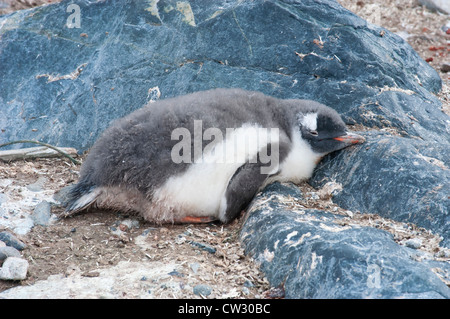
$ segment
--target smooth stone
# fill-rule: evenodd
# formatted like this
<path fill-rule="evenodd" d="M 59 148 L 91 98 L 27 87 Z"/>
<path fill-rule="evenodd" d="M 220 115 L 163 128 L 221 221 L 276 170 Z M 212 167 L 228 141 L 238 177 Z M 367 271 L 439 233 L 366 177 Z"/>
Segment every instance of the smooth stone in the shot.
<path fill-rule="evenodd" d="M 31 216 L 32 219 L 35 225 L 47 226 L 50 224 L 51 214 L 51 205 L 50 203 L 46 201 L 42 201 L 36 206 L 32 215 Z"/>
<path fill-rule="evenodd" d="M 193 293 L 197 295 L 208 296 L 212 293 L 212 289 L 210 286 L 202 284 L 201 284 L 193 287 Z"/>
<path fill-rule="evenodd" d="M 7 280 L 22 280 L 26 278 L 28 267 L 29 265 L 27 260 L 21 258 L 15 257 L 8 257 L 4 262 L 0 270 L 0 279 Z"/>
<path fill-rule="evenodd" d="M 11 257 L 21 257 L 21 255 L 19 251 L 13 247 L 8 246 L 2 247 L 0 245 L 0 261 L 4 261 L 6 258 Z"/>

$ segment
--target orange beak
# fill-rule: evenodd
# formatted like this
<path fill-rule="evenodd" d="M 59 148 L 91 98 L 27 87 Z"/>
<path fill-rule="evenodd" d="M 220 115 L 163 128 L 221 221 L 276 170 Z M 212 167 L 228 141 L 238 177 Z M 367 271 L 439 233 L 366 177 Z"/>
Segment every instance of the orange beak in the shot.
<path fill-rule="evenodd" d="M 350 145 L 351 144 L 357 144 L 365 142 L 365 138 L 357 134 L 351 133 L 348 132 L 346 135 L 344 135 L 333 138 L 335 140 L 343 142 Z"/>

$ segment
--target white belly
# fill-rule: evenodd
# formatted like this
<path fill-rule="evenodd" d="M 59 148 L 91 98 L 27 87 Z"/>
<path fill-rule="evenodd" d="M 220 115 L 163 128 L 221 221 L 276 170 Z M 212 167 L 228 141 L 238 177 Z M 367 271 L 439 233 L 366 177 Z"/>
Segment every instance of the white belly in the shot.
<path fill-rule="evenodd" d="M 238 168 L 253 158 L 269 143 L 278 144 L 279 140 L 279 132 L 278 128 L 265 130 L 253 125 L 246 124 L 242 127 L 227 132 L 222 140 L 214 140 L 214 146 L 208 145 L 204 148 L 203 156 L 197 158 L 187 171 L 180 175 L 169 178 L 160 189 L 155 192 L 153 198 L 157 201 L 166 201 L 176 210 L 179 217 L 183 215 L 208 216 L 219 217 L 220 213 L 226 208 L 225 194 L 228 183 Z M 278 163 L 275 163 L 274 171 L 278 170 Z"/>

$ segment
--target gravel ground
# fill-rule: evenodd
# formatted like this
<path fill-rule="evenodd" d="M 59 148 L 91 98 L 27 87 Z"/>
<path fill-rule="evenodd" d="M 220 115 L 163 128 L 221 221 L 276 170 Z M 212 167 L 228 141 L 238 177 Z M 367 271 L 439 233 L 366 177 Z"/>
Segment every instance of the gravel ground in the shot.
<path fill-rule="evenodd" d="M 370 22 L 379 25 L 404 38 L 420 56 L 432 66 L 439 74 L 443 82 L 443 86 L 442 90 L 438 96 L 443 103 L 442 108 L 444 112 L 450 115 L 450 31 L 445 32 L 445 26 L 450 27 L 450 16 L 438 12 L 434 12 L 420 5 L 417 0 L 347 0 L 337 0 L 341 5 Z M 444 67 L 445 63 L 449 68 Z"/>
<path fill-rule="evenodd" d="M 98 277 L 102 270 L 125 263 L 144 263 L 148 269 L 159 269 L 161 265 L 173 265 L 174 269 L 154 276 L 150 270 L 146 276 L 152 279 L 151 295 L 140 288 L 133 293 L 128 292 L 122 297 L 177 298 L 202 298 L 192 292 L 196 285 L 205 285 L 212 288 L 209 298 L 261 298 L 268 293 L 269 287 L 263 275 L 251 259 L 245 256 L 237 238 L 240 224 L 238 220 L 229 225 L 212 224 L 202 225 L 166 225 L 162 227 L 156 227 L 135 216 L 123 215 L 106 211 L 93 210 L 88 213 L 65 219 L 54 221 L 50 226 L 36 226 L 30 231 L 19 237 L 28 247 L 22 251 L 23 256 L 30 263 L 27 278 L 20 282 L 0 281 L 0 291 L 19 285 L 27 286 L 53 275 L 61 274 L 65 276 Z M 73 183 L 78 177 L 79 167 L 63 159 L 36 159 L 31 161 L 20 160 L 8 163 L 0 163 L 0 191 L 8 196 L 8 201 L 2 204 L 2 209 L 10 211 L 0 220 L 0 231 L 16 228 L 20 229 L 24 221 L 28 220 L 36 204 L 43 200 L 53 202 L 52 195 L 66 185 Z M 56 215 L 64 209 L 53 204 L 52 213 Z M 49 297 L 57 298 L 58 294 Z"/>

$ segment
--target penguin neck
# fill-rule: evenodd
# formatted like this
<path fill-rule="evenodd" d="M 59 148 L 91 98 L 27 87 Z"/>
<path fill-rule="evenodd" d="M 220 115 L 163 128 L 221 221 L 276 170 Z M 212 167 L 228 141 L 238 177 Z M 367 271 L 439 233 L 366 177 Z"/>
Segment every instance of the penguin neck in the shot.
<path fill-rule="evenodd" d="M 320 161 L 322 154 L 315 153 L 307 142 L 301 138 L 301 133 L 296 126 L 291 133 L 291 148 L 285 159 L 280 164 L 280 170 L 278 174 L 269 178 L 266 184 L 276 181 L 283 182 L 291 181 L 292 182 L 297 183 L 310 178 L 318 162 Z"/>

